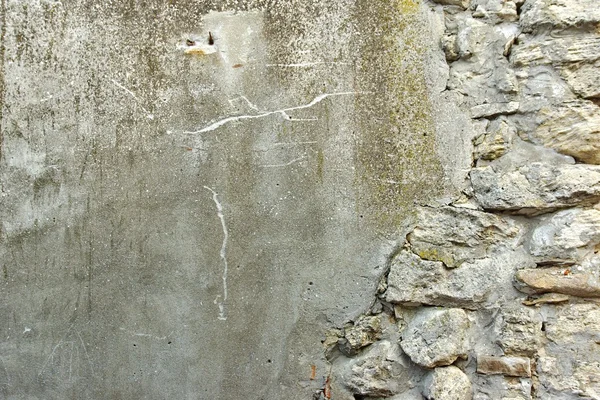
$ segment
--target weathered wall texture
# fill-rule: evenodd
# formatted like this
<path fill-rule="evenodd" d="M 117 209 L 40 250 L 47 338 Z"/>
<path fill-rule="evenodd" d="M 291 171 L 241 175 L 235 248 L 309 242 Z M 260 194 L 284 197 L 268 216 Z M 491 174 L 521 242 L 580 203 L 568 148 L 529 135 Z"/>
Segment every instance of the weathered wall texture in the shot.
<path fill-rule="evenodd" d="M 390 261 L 388 275 L 381 281 L 376 303 L 368 313 L 329 333 L 325 348 L 332 365 L 331 391 L 337 399 L 375 398 L 456 400 L 469 399 L 600 399 L 600 166 L 600 68 L 600 10 L 596 1 L 544 0 L 436 0 L 430 10 L 444 20 L 444 31 L 440 39 L 440 51 L 444 51 L 449 68 L 438 70 L 447 80 L 445 95 L 473 118 L 471 182 L 462 197 L 436 207 L 423 207 Z"/>
<path fill-rule="evenodd" d="M 436 81 L 440 92 L 445 84 L 428 72 L 432 61 L 445 66 L 426 9 L 417 1 L 220 1 L 198 0 L 177 1 L 1 0 L 1 15 L 0 268 L 0 397 L 12 399 L 307 399 L 321 387 L 329 369 L 321 343 L 327 329 L 338 326 L 368 310 L 395 239 L 418 204 L 455 196 L 463 189 L 469 158 L 463 148 L 439 147 L 437 109 L 454 107 L 429 90 Z M 449 130 L 458 139 L 471 135 L 460 126 Z"/>
<path fill-rule="evenodd" d="M 600 167 L 598 129 L 600 15 L 593 0 L 435 0 L 388 0 L 182 1 L 0 0 L 0 169 L 0 397 L 10 399 L 365 399 L 596 399 L 600 397 L 600 285 Z"/>

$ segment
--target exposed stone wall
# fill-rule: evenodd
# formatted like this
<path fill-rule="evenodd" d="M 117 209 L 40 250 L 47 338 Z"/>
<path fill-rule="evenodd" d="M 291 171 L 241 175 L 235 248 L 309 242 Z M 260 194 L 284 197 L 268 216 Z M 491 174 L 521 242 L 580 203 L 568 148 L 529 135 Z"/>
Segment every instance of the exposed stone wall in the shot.
<path fill-rule="evenodd" d="M 600 8 L 595 0 L 438 0 L 427 5 L 430 14 L 444 17 L 445 27 L 439 50 L 447 57 L 447 89 L 465 113 L 470 113 L 475 133 L 472 139 L 473 162 L 465 195 L 438 207 L 422 207 L 409 232 L 389 259 L 389 273 L 383 278 L 371 310 L 357 320 L 329 333 L 324 343 L 332 368 L 331 376 L 314 398 L 356 399 L 369 398 L 418 399 L 600 399 L 600 167 Z"/>

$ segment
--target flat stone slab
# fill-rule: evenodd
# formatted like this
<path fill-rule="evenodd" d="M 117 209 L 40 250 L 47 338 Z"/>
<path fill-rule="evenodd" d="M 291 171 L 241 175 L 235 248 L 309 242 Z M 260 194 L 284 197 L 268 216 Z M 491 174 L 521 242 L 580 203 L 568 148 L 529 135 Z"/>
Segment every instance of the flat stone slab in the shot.
<path fill-rule="evenodd" d="M 478 105 L 471 108 L 471 117 L 474 119 L 486 117 L 492 117 L 500 115 L 513 114 L 517 112 L 519 108 L 519 102 L 509 102 L 507 103 L 494 103 Z"/>
<path fill-rule="evenodd" d="M 483 208 L 487 210 L 506 211 L 522 214 L 539 214 L 567 207 L 584 204 L 591 204 L 600 201 L 600 166 L 579 164 L 558 164 L 542 162 L 535 162 L 530 164 L 507 169 L 496 169 L 492 166 L 474 168 L 470 174 L 471 180 L 476 198 Z"/>
<path fill-rule="evenodd" d="M 499 374 L 507 376 L 520 377 L 531 377 L 531 362 L 529 358 L 523 357 L 504 357 L 482 356 L 477 356 L 477 373 L 488 375 Z"/>
<path fill-rule="evenodd" d="M 517 288 L 526 293 L 547 293 L 552 292 L 581 297 L 600 297 L 600 280 L 597 272 L 593 271 L 579 271 L 575 268 L 554 267 L 549 268 L 527 269 L 521 270 L 516 273 Z"/>

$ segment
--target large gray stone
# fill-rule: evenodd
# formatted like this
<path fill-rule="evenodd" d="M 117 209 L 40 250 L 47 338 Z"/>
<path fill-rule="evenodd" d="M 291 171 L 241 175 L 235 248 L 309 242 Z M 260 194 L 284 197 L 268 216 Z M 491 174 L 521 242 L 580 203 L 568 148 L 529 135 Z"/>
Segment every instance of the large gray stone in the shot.
<path fill-rule="evenodd" d="M 381 337 L 382 324 L 381 323 L 381 316 L 362 316 L 353 323 L 344 328 L 344 337 L 339 340 L 339 347 L 342 352 L 348 355 L 355 355 L 360 349 L 373 343 Z"/>
<path fill-rule="evenodd" d="M 559 37 L 545 36 L 525 35 L 519 36 L 519 44 L 514 46 L 510 58 L 512 63 L 517 67 L 523 67 L 546 64 L 560 66 L 561 64 L 578 63 L 592 63 L 600 59 L 600 36 L 590 33 L 576 35 Z"/>
<path fill-rule="evenodd" d="M 600 97 L 600 74 L 597 73 L 600 69 L 600 61 L 595 61 L 597 62 L 587 64 L 577 63 L 570 65 L 560 69 L 561 74 L 570 86 L 574 93 L 584 98 L 594 98 L 596 99 Z M 597 164 L 600 162 L 593 162 Z"/>
<path fill-rule="evenodd" d="M 447 306 L 456 306 L 471 309 L 476 309 L 505 301 L 516 293 L 512 286 L 512 282 L 515 270 L 519 267 L 525 265 L 535 265 L 526 255 L 519 251 L 515 252 L 504 252 L 493 257 L 463 263 L 459 268 L 447 269 L 442 262 L 423 260 L 412 252 L 402 251 L 393 259 L 388 277 L 388 286 L 385 295 L 386 300 L 393 303 L 412 305 L 421 304 Z"/>
<path fill-rule="evenodd" d="M 526 307 L 519 304 L 512 303 L 502 308 L 495 322 L 495 331 L 497 335 L 496 341 L 506 355 L 525 355 L 532 356 L 536 354 L 540 346 L 542 330 L 542 319 L 538 312 L 530 307 Z"/>
<path fill-rule="evenodd" d="M 466 312 L 461 309 L 449 309 L 427 308 L 419 311 L 401 334 L 402 338 L 400 344 L 405 353 L 410 357 L 412 361 L 424 367 L 430 368 L 452 364 L 457 358 L 466 356 L 468 345 L 468 337 L 469 321 Z"/>
<path fill-rule="evenodd" d="M 597 345 L 600 341 L 600 305 L 593 303 L 577 303 L 558 306 L 556 311 L 546 323 L 545 333 L 548 339 L 552 341 L 557 347 L 553 347 L 553 352 L 562 351 L 577 351 L 581 352 L 580 359 L 584 361 L 598 361 L 598 355 L 596 351 Z"/>
<path fill-rule="evenodd" d="M 597 349 L 600 342 L 600 308 L 597 304 L 588 302 L 560 305 L 555 306 L 553 312 L 546 316 L 545 331 L 548 340 L 537 362 L 537 373 L 540 384 L 540 396 L 545 399 L 554 396 L 558 398 L 597 398 L 600 393 L 600 362 Z"/>
<path fill-rule="evenodd" d="M 446 56 L 451 59 L 459 58 L 450 65 L 450 78 L 448 82 L 448 88 L 468 96 L 463 99 L 472 109 L 472 117 L 478 118 L 506 113 L 515 113 L 519 107 L 516 103 L 512 103 L 514 95 L 518 88 L 517 80 L 505 56 L 518 34 L 518 26 L 514 24 L 504 24 L 500 26 L 491 26 L 469 15 L 460 14 L 453 17 L 447 17 L 448 30 L 452 33 L 445 42 Z"/>
<path fill-rule="evenodd" d="M 579 27 L 589 25 L 593 25 L 600 22 L 600 10 L 597 6 L 596 0 L 531 0 L 526 2 L 522 10 L 520 21 L 522 27 L 527 31 L 534 29 L 547 27 L 558 28 Z"/>
<path fill-rule="evenodd" d="M 426 399 L 433 400 L 468 400 L 472 399 L 472 390 L 471 383 L 467 375 L 457 367 L 453 366 L 439 367 L 430 372 L 424 381 L 422 394 Z"/>
<path fill-rule="evenodd" d="M 552 148 L 557 151 L 571 156 L 583 163 L 594 164 L 600 164 L 600 107 L 590 101 L 574 101 L 561 104 L 563 105 L 542 108 L 537 115 L 539 125 L 534 129 L 526 133 L 527 138 L 533 142 Z"/>
<path fill-rule="evenodd" d="M 437 208 L 419 208 L 416 225 L 406 238 L 411 246 L 412 251 L 424 260 L 437 261 L 442 261 L 447 268 L 454 268 L 460 266 L 464 261 L 485 258 L 492 252 L 501 248 L 514 248 L 519 240 L 523 230 L 520 224 L 509 218 L 503 218 L 494 214 L 463 208 L 449 207 Z"/>
<path fill-rule="evenodd" d="M 473 155 L 474 160 L 479 160 L 492 161 L 504 155 L 511 149 L 513 141 L 516 137 L 517 129 L 504 118 L 500 117 L 493 120 L 486 128 L 486 133 L 474 139 L 474 143 L 475 147 Z"/>
<path fill-rule="evenodd" d="M 557 212 L 549 216 L 542 217 L 531 233 L 531 238 L 526 244 L 527 251 L 540 263 L 565 263 L 572 264 L 583 260 L 599 249 L 597 247 L 600 243 L 600 210 L 575 208 Z"/>
<path fill-rule="evenodd" d="M 584 165 L 555 164 L 540 162 L 536 162 L 529 165 L 524 165 L 513 168 L 496 170 L 493 166 L 474 168 L 470 174 L 475 196 L 484 209 L 500 211 L 508 211 L 524 214 L 538 214 L 570 206 L 584 204 L 592 204 L 600 200 L 600 166 Z"/>
<path fill-rule="evenodd" d="M 348 389 L 355 395 L 373 397 L 388 397 L 400 392 L 404 388 L 405 382 L 401 379 L 406 373 L 406 369 L 402 364 L 400 360 L 401 351 L 397 344 L 393 344 L 386 340 L 382 340 L 371 346 L 362 354 L 354 359 L 350 360 L 345 366 L 341 374 L 341 378 Z"/>

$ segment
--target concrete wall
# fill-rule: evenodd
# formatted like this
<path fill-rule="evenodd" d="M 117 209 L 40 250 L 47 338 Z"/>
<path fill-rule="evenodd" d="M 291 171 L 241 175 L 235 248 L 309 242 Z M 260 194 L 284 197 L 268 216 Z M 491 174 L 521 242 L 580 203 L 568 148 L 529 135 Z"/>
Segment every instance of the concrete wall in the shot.
<path fill-rule="evenodd" d="M 444 18 L 416 0 L 179 1 L 1 0 L 0 75 L 1 128 L 0 145 L 0 396 L 9 399 L 307 399 L 322 386 L 330 371 L 321 346 L 325 330 L 354 318 L 371 307 L 379 280 L 417 204 L 440 204 L 458 196 L 471 162 L 470 123 L 444 93 L 447 66 L 439 44 Z"/>

